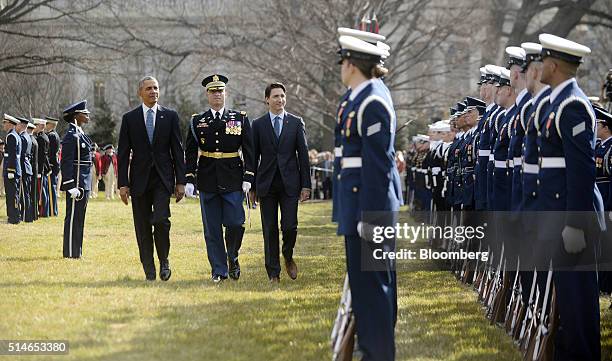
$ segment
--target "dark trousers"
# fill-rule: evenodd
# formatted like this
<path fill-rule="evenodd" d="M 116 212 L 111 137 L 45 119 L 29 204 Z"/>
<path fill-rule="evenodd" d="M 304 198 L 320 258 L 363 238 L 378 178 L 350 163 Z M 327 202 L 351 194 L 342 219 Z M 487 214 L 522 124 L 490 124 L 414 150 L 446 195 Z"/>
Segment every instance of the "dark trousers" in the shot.
<path fill-rule="evenodd" d="M 50 212 L 49 185 L 47 176 L 43 175 L 39 180 L 40 190 L 38 197 L 39 197 L 40 205 L 38 209 L 40 217 L 50 217 Z"/>
<path fill-rule="evenodd" d="M 555 339 L 554 361 L 593 360 L 601 360 L 600 331 L 600 315 L 598 286 L 595 272 L 558 271 L 553 273 L 559 321 L 559 326 Z"/>
<path fill-rule="evenodd" d="M 58 175 L 52 173 L 50 176 L 50 184 L 51 191 L 50 198 L 51 208 L 51 212 L 53 216 L 57 216 L 58 214 L 58 202 L 57 187 Z"/>
<path fill-rule="evenodd" d="M 260 198 L 260 209 L 264 241 L 265 265 L 268 277 L 278 277 L 281 271 L 279 249 L 278 209 L 280 208 L 281 220 L 280 220 L 283 239 L 282 254 L 287 261 L 292 259 L 297 236 L 297 228 L 298 224 L 297 215 L 298 203 L 299 197 L 291 196 L 287 196 L 285 190 L 280 173 L 277 171 L 266 196 Z"/>
<path fill-rule="evenodd" d="M 21 215 L 21 219 L 26 222 L 33 222 L 33 213 L 32 208 L 33 206 L 32 202 L 30 188 L 31 190 L 31 184 L 33 177 L 30 175 L 22 175 L 21 193 L 20 204 Z"/>
<path fill-rule="evenodd" d="M 40 198 L 39 195 L 39 183 L 38 181 L 34 181 L 34 177 L 32 183 L 31 181 L 30 190 L 30 195 L 32 202 L 33 206 L 30 209 L 30 213 L 33 220 L 37 220 L 39 218 L 38 215 L 38 206 Z"/>
<path fill-rule="evenodd" d="M 171 228 L 170 215 L 170 194 L 163 184 L 156 170 L 151 168 L 146 189 L 142 195 L 132 196 L 132 207 L 136 237 L 139 250 L 140 260 L 144 268 L 150 270 L 154 267 L 153 249 L 155 245 L 159 261 L 167 261 L 170 247 L 169 233 Z"/>
<path fill-rule="evenodd" d="M 84 229 L 85 218 L 89 195 L 89 191 L 84 191 L 84 194 L 82 198 L 78 200 L 71 197 L 70 193 L 65 192 L 66 198 L 66 214 L 64 222 L 63 249 L 63 258 L 80 258 L 82 254 L 82 250 Z"/>
<path fill-rule="evenodd" d="M 363 353 L 363 361 L 391 361 L 395 359 L 394 329 L 397 317 L 397 297 L 396 274 L 389 265 L 387 271 L 365 271 L 361 269 L 362 255 L 362 240 L 356 236 L 345 236 L 346 255 L 347 267 L 352 298 L 352 305 L 357 327 L 357 337 L 360 349 Z M 363 257 L 372 257 L 370 254 Z"/>
<path fill-rule="evenodd" d="M 5 190 L 6 196 L 6 206 L 8 221 L 8 223 L 14 224 L 18 224 L 21 220 L 20 209 L 20 178 L 9 179 L 5 174 L 4 179 Z"/>

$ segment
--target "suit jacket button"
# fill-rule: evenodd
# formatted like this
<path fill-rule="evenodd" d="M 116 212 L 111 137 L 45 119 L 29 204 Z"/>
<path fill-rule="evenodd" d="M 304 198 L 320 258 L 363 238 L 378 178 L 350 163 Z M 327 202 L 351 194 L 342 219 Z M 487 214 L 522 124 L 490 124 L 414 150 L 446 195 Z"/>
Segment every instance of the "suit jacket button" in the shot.
<path fill-rule="evenodd" d="M 218 144 L 219 142 L 219 140 L 217 140 L 214 142 Z"/>
<path fill-rule="evenodd" d="M 338 181 L 339 180 L 341 179 L 341 175 L 339 173 L 337 176 Z"/>
<path fill-rule="evenodd" d="M 556 193 L 555 196 L 556 199 L 560 199 L 558 198 L 560 197 L 558 193 Z"/>
<path fill-rule="evenodd" d="M 218 153 L 219 149 L 218 148 L 215 149 Z"/>
<path fill-rule="evenodd" d="M 215 132 L 215 135 L 218 135 L 218 132 Z"/>
<path fill-rule="evenodd" d="M 358 192 L 358 188 L 357 187 L 353 187 L 352 189 L 353 193 L 354 193 Z"/>
<path fill-rule="evenodd" d="M 540 181 L 539 178 L 536 182 L 537 185 L 540 185 Z"/>
<path fill-rule="evenodd" d="M 536 192 L 532 192 L 532 196 L 535 197 L 536 197 Z"/>

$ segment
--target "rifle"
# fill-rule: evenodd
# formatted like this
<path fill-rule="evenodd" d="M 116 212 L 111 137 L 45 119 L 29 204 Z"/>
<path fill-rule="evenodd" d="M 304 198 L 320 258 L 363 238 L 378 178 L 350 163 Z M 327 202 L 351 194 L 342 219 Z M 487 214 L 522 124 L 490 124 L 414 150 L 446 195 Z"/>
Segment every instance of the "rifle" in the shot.
<path fill-rule="evenodd" d="M 538 301 L 540 294 L 539 289 L 534 302 L 533 296 L 534 296 L 537 287 L 538 273 L 534 268 L 533 275 L 533 279 L 531 282 L 531 291 L 529 291 L 529 300 L 527 305 L 525 308 L 525 312 L 520 330 L 517 338 L 515 335 L 515 339 L 519 342 L 520 349 L 524 351 L 524 346 L 526 343 L 522 341 L 527 331 L 527 328 L 530 327 L 535 314 Z"/>
<path fill-rule="evenodd" d="M 498 289 L 497 293 L 495 294 L 493 306 L 493 313 L 491 319 L 491 324 L 499 323 L 503 323 L 504 319 L 504 307 L 506 307 L 506 297 L 507 293 L 510 288 L 509 272 L 506 269 L 506 261 L 504 261 L 503 273 L 501 285 L 501 290 Z"/>
<path fill-rule="evenodd" d="M 355 344 L 356 324 L 352 309 L 352 298 L 349 283 L 348 273 L 345 278 L 342 296 L 332 331 L 331 336 L 331 342 L 333 354 L 332 361 L 351 361 Z"/>
<path fill-rule="evenodd" d="M 512 291 L 510 302 L 507 309 L 505 314 L 504 321 L 505 328 L 507 333 L 511 335 L 516 322 L 516 318 L 518 314 L 518 310 L 520 306 L 521 292 L 522 294 L 521 286 L 519 280 L 520 260 L 520 256 L 517 260 L 517 266 L 514 281 L 512 287 Z"/>
<path fill-rule="evenodd" d="M 475 290 L 476 288 L 476 283 L 478 279 L 478 275 L 479 269 L 478 270 L 479 262 L 480 257 L 476 258 L 476 264 L 474 269 L 473 276 L 471 282 L 474 287 Z M 478 254 L 480 255 L 480 254 L 482 247 L 482 242 L 479 242 Z"/>
<path fill-rule="evenodd" d="M 488 262 L 484 264 L 478 283 L 478 300 L 480 301 L 484 301 L 484 291 L 486 286 L 486 282 L 489 279 L 491 266 L 494 257 L 493 256 L 490 252 L 490 246 L 487 246 L 487 252 L 490 256 Z M 486 280 L 485 279 L 486 276 Z"/>
<path fill-rule="evenodd" d="M 552 262 L 551 260 L 548 273 L 546 287 L 543 300 L 542 301 L 542 305 L 540 310 L 539 321 L 537 325 L 537 331 L 532 343 L 530 341 L 530 347 L 528 347 L 526 357 L 530 357 L 526 360 L 531 360 L 536 361 L 541 359 L 540 357 L 544 356 L 545 352 L 543 352 L 544 348 L 543 337 L 554 331 L 545 325 L 553 324 L 550 320 L 551 315 L 546 312 L 548 300 L 551 295 L 552 271 Z M 551 312 L 553 307 L 552 302 L 551 303 Z M 551 347 L 549 346 L 547 341 L 546 346 Z"/>
<path fill-rule="evenodd" d="M 486 297 L 487 316 L 491 315 L 493 310 L 493 305 L 494 298 L 498 291 L 500 286 L 500 281 L 503 262 L 504 256 L 504 244 L 502 244 L 502 248 L 498 266 L 495 272 L 495 276 L 494 276 L 491 284 L 488 288 L 487 292 Z"/>

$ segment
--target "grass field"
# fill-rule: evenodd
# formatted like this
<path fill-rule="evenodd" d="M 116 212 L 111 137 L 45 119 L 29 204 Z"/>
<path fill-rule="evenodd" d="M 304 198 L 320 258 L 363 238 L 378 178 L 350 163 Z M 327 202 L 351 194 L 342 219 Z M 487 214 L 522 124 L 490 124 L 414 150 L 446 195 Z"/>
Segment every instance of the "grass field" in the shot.
<path fill-rule="evenodd" d="M 330 360 L 329 335 L 339 300 L 345 267 L 343 243 L 330 220 L 331 203 L 305 203 L 300 208 L 300 226 L 295 258 L 300 270 L 299 278 L 292 282 L 283 272 L 278 287 L 268 283 L 263 262 L 263 244 L 258 210 L 251 212 L 252 228 L 247 230 L 241 254 L 242 276 L 238 282 L 225 282 L 217 287 L 210 282 L 210 269 L 205 253 L 199 205 L 194 199 L 172 204 L 172 220 L 170 260 L 173 274 L 169 282 L 145 282 L 138 256 L 130 208 L 118 201 L 90 200 L 87 215 L 82 260 L 66 260 L 62 258 L 62 237 L 63 217 L 40 220 L 34 224 L 7 225 L 4 220 L 0 225 L 0 311 L 3 316 L 0 325 L 0 339 L 60 339 L 70 341 L 70 354 L 61 356 L 21 356 L 19 360 L 233 360 Z M 458 283 L 449 272 L 398 272 L 399 300 L 399 317 L 396 336 L 397 360 L 520 360 L 520 354 L 502 330 L 488 324 L 474 292 Z M 607 310 L 603 312 L 602 331 L 607 357 L 612 354 L 612 314 Z M 4 218 L 5 210 L 0 205 L 0 213 Z"/>

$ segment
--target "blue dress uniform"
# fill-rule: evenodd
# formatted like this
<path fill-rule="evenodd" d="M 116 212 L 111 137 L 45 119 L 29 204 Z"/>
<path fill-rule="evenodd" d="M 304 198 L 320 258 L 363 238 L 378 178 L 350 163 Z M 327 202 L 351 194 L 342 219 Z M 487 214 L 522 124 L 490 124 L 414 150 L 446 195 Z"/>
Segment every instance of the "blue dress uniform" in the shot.
<path fill-rule="evenodd" d="M 251 127 L 246 112 L 225 109 L 222 115 L 217 113 L 218 117 L 213 116 L 212 109 L 193 116 L 190 122 L 190 128 L 186 137 L 186 182 L 192 184 L 197 183 L 197 188 L 200 192 L 200 201 L 206 247 L 213 280 L 217 282 L 230 276 L 237 280 L 240 274 L 238 257 L 243 238 L 245 218 L 242 187 L 243 182 L 254 183 L 254 166 Z M 212 75 L 203 80 L 202 85 L 209 90 L 224 89 L 228 79 L 221 75 Z M 223 226 L 225 226 L 225 246 L 223 240 Z M 240 158 L 239 149 L 241 150 L 244 161 Z"/>
<path fill-rule="evenodd" d="M 20 197 L 21 202 L 20 204 L 21 220 L 28 222 L 33 222 L 33 209 L 35 200 L 31 199 L 31 194 L 30 190 L 32 186 L 32 182 L 35 182 L 35 176 L 33 172 L 31 161 L 32 161 L 32 142 L 31 138 L 25 129 L 19 134 L 22 143 L 20 159 L 22 174 L 21 178 Z M 27 125 L 29 123 L 28 119 L 19 117 L 20 122 Z"/>
<path fill-rule="evenodd" d="M 60 166 L 62 178 L 61 190 L 66 192 L 66 213 L 64 221 L 63 252 L 63 258 L 78 258 L 82 257 L 82 251 L 85 217 L 89 196 L 91 180 L 92 155 L 94 143 L 75 122 L 70 123 L 61 143 L 62 149 L 62 156 Z M 67 107 L 64 111 L 64 117 L 71 117 L 76 113 L 90 114 L 86 107 L 88 101 L 81 101 Z M 80 193 L 74 198 L 69 191 L 76 189 Z"/>
<path fill-rule="evenodd" d="M 478 120 L 475 126 L 466 132 L 465 138 L 460 153 L 460 160 L 462 172 L 462 178 L 463 188 L 462 199 L 463 209 L 468 210 L 475 210 L 475 168 L 478 156 L 477 143 L 479 136 L 479 128 L 482 127 L 482 116 L 484 112 L 484 102 L 478 99 L 471 97 L 466 98 L 467 111 L 476 110 L 479 114 Z"/>
<path fill-rule="evenodd" d="M 51 174 L 49 175 L 50 201 L 51 216 L 58 216 L 58 206 L 57 187 L 58 177 L 60 169 L 59 164 L 59 160 L 60 138 L 55 129 L 47 133 L 49 140 L 49 161 Z M 56 118 L 46 117 L 46 121 L 55 123 L 59 122 Z"/>
<path fill-rule="evenodd" d="M 474 173 L 475 177 L 474 195 L 475 201 L 475 210 L 481 211 L 487 209 L 487 169 L 489 158 L 491 151 L 490 144 L 491 116 L 497 109 L 499 105 L 492 103 L 485 108 L 485 111 L 479 122 L 477 142 L 477 156 Z"/>
<path fill-rule="evenodd" d="M 601 140 L 595 150 L 596 176 L 596 184 L 601 194 L 604 207 L 607 231 L 601 241 L 602 245 L 602 250 L 601 259 L 602 265 L 601 270 L 598 275 L 600 292 L 608 293 L 612 292 L 612 259 L 612 232 L 609 231 L 612 229 L 612 219 L 608 216 L 612 210 L 612 192 L 609 191 L 612 186 L 612 137 Z M 609 129 L 612 129 L 612 115 L 600 107 L 594 107 L 596 120 L 601 123 Z"/>
<path fill-rule="evenodd" d="M 545 86 L 526 105 L 522 110 L 523 114 L 521 117 L 526 120 L 526 126 L 523 149 L 522 182 L 522 192 L 521 209 L 525 211 L 537 211 L 537 196 L 539 165 L 539 149 L 537 144 L 537 140 L 540 122 L 537 115 L 543 113 L 548 105 L 548 101 L 551 90 L 549 86 Z"/>
<path fill-rule="evenodd" d="M 525 105 L 531 100 L 531 96 L 525 88 L 518 95 L 515 103 L 517 112 L 510 127 L 510 141 L 508 151 L 508 161 L 511 171 L 511 191 L 510 210 L 517 211 L 521 209 L 522 195 L 522 149 L 525 134 L 526 122 L 523 117 Z"/>
<path fill-rule="evenodd" d="M 362 241 L 359 236 L 358 225 L 362 220 L 364 212 L 398 212 L 401 200 L 401 188 L 397 187 L 399 180 L 392 179 L 398 175 L 395 164 L 394 135 L 396 127 L 394 110 L 385 100 L 386 94 L 381 88 L 373 85 L 371 79 L 353 89 L 347 106 L 342 116 L 343 129 L 342 142 L 342 158 L 340 180 L 340 214 L 338 220 L 338 234 L 345 236 L 348 275 L 357 330 L 359 347 L 364 356 L 364 360 L 395 360 L 394 330 L 397 314 L 396 275 L 390 260 L 384 262 L 386 270 L 362 271 Z M 383 52 L 378 52 L 376 46 L 370 46 L 357 38 L 342 36 L 339 40 L 342 47 L 340 54 L 342 60 L 354 57 L 369 59 L 377 63 Z M 365 253 L 363 257 L 373 257 Z M 369 53 L 361 52 L 362 48 Z M 393 248 L 393 244 L 387 246 Z"/>
<path fill-rule="evenodd" d="M 600 211 L 601 202 L 595 185 L 596 169 L 594 157 L 595 133 L 595 121 L 592 107 L 587 97 L 578 86 L 575 79 L 571 78 L 558 85 L 553 89 L 549 99 L 550 104 L 541 115 L 541 124 L 538 144 L 540 148 L 538 209 L 549 215 L 551 211 L 565 212 L 565 217 L 554 216 L 544 218 L 538 233 L 539 246 L 550 249 L 553 264 L 557 266 L 567 259 L 569 266 L 578 258 L 591 260 L 598 234 L 591 223 L 591 219 L 582 212 Z M 600 337 L 599 293 L 595 271 L 554 271 L 553 276 L 559 321 L 555 341 L 554 360 L 597 360 L 601 359 Z M 539 38 L 542 48 L 542 57 L 546 63 L 546 57 L 553 57 L 577 67 L 583 55 L 590 53 L 590 49 L 571 41 L 548 34 L 541 34 Z M 577 254 L 568 254 L 566 250 L 568 244 L 567 230 L 582 230 L 586 248 Z"/>
<path fill-rule="evenodd" d="M 20 199 L 21 179 L 22 173 L 20 161 L 22 144 L 21 139 L 15 129 L 11 129 L 8 133 L 5 140 L 5 148 L 3 156 L 4 158 L 3 179 L 5 187 L 6 197 L 6 206 L 8 221 L 11 224 L 17 224 L 21 221 L 20 206 Z M 17 119 L 4 113 L 3 122 L 8 122 L 14 125 L 20 123 Z"/>
<path fill-rule="evenodd" d="M 339 206 L 339 196 L 336 191 L 339 191 L 339 185 L 340 163 L 342 158 L 341 141 L 342 124 L 341 122 L 342 116 L 347 105 L 351 90 L 348 89 L 341 98 L 338 109 L 336 119 L 336 125 L 334 131 L 334 158 L 332 180 L 332 222 L 338 222 Z"/>

